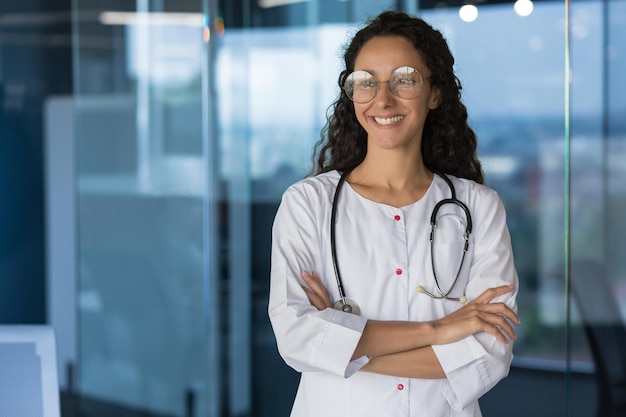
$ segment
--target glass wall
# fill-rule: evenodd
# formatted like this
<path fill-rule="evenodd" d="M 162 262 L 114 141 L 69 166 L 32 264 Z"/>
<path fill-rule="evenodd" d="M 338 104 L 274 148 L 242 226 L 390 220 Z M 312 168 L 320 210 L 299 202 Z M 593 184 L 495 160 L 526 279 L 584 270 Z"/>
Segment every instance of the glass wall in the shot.
<path fill-rule="evenodd" d="M 620 384 L 626 374 L 626 333 L 623 328 L 626 317 L 626 265 L 621 255 L 624 243 L 624 220 L 619 211 L 624 203 L 626 174 L 623 163 L 626 149 L 626 125 L 623 118 L 626 102 L 624 95 L 626 84 L 620 76 L 626 68 L 626 57 L 623 51 L 626 44 L 626 21 L 623 16 L 626 9 L 623 1 L 607 1 L 572 2 L 569 32 L 571 47 L 570 117 L 568 143 L 570 183 L 568 205 L 570 232 L 568 241 L 569 259 L 568 281 L 572 304 L 571 329 L 584 328 L 591 350 L 591 357 L 598 380 L 597 415 L 623 415 L 626 411 L 626 398 Z M 571 362 L 589 359 L 580 354 L 580 344 L 571 343 Z M 573 396 L 570 404 L 574 410 L 585 402 L 582 398 Z"/>
<path fill-rule="evenodd" d="M 103 0 L 75 0 L 75 95 L 78 205 L 79 325 L 79 390 L 85 394 L 142 409 L 174 415 L 223 416 L 287 416 L 299 378 L 279 357 L 267 316 L 270 228 L 283 191 L 311 169 L 310 156 L 336 94 L 341 48 L 361 21 L 389 7 L 419 14 L 444 33 L 452 49 L 471 123 L 477 133 L 487 184 L 498 191 L 506 206 L 520 280 L 519 307 L 522 320 L 512 374 L 484 399 L 484 408 L 495 415 L 519 416 L 592 415 L 596 404 L 593 376 L 594 362 L 575 289 L 606 280 L 620 320 L 626 316 L 626 266 L 621 255 L 625 225 L 619 214 L 626 192 L 623 159 L 625 150 L 624 85 L 626 25 L 624 3 L 614 0 L 565 3 L 561 1 L 480 3 L 474 20 L 459 13 L 458 5 L 424 1 L 267 1 L 138 0 L 130 2 Z"/>
<path fill-rule="evenodd" d="M 83 395 L 168 415 L 219 415 L 222 366 L 219 358 L 224 329 L 220 329 L 219 302 L 223 287 L 218 272 L 222 268 L 220 255 L 217 199 L 219 184 L 214 173 L 215 143 L 211 82 L 213 62 L 210 37 L 217 36 L 207 17 L 211 10 L 202 1 L 122 1 L 76 0 L 74 8 L 75 115 L 77 176 L 77 205 L 79 293 L 78 299 L 79 389 Z"/>

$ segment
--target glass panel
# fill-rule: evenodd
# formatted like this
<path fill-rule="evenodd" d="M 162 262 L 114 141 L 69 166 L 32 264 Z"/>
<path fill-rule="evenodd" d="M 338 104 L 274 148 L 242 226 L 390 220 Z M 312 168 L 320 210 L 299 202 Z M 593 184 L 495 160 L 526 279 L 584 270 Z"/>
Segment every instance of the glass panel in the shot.
<path fill-rule="evenodd" d="M 225 31 L 220 39 L 216 59 L 216 78 L 220 139 L 220 175 L 225 188 L 224 209 L 227 216 L 228 233 L 225 244 L 228 252 L 228 316 L 225 320 L 229 330 L 227 389 L 228 405 L 232 415 L 252 409 L 254 417 L 289 415 L 299 375 L 286 366 L 279 356 L 267 314 L 271 227 L 281 196 L 287 186 L 303 177 L 311 168 L 311 154 L 325 121 L 326 110 L 337 94 L 336 79 L 340 71 L 338 53 L 351 24 L 367 14 L 390 7 L 395 2 L 370 0 L 357 2 L 311 1 L 271 7 L 271 2 L 224 1 L 219 5 L 224 17 Z M 246 253 L 250 253 L 250 262 L 246 263 Z M 271 374 L 272 384 L 267 383 Z M 246 378 L 251 378 L 249 387 Z"/>
<path fill-rule="evenodd" d="M 626 107 L 623 76 L 626 65 L 626 57 L 619 51 L 624 49 L 626 38 L 625 3 L 617 1 L 572 2 L 570 32 L 572 49 L 571 120 L 571 253 L 570 280 L 573 303 L 572 333 L 586 334 L 591 350 L 581 352 L 581 345 L 572 337 L 571 353 L 573 361 L 582 360 L 593 361 L 597 381 L 591 399 L 595 415 L 623 415 L 626 411 L 626 395 L 621 387 L 626 378 L 626 268 L 623 257 L 625 222 L 621 214 L 626 195 L 624 161 L 626 150 L 626 126 L 622 115 Z M 583 391 L 579 383 L 572 385 L 571 407 L 575 411 L 588 400 L 574 394 Z"/>
<path fill-rule="evenodd" d="M 528 15 L 511 3 L 480 5 L 474 20 L 455 8 L 421 10 L 421 14 L 436 27 L 440 28 L 448 40 L 455 59 L 457 73 L 463 86 L 463 97 L 468 109 L 470 123 L 476 132 L 487 185 L 496 190 L 505 204 L 520 283 L 518 303 L 522 325 L 518 327 L 518 338 L 515 343 L 513 368 L 509 376 L 480 400 L 484 415 L 533 416 L 566 415 L 565 373 L 568 359 L 567 343 L 568 337 L 565 282 L 564 278 L 566 197 L 564 167 L 566 161 L 564 120 L 565 38 L 564 4 L 559 2 L 534 2 Z M 523 396 L 513 403 L 503 403 L 501 398 L 517 397 L 514 392 L 523 392 Z"/>
<path fill-rule="evenodd" d="M 505 203 L 520 282 L 518 301 L 522 321 L 515 349 L 518 364 L 532 365 L 530 358 L 545 361 L 560 361 L 564 370 L 566 317 L 563 271 L 564 253 L 564 112 L 564 8 L 561 2 L 541 2 L 535 4 L 531 14 L 524 17 L 517 14 L 511 4 L 491 5 L 479 8 L 478 18 L 473 22 L 463 22 L 456 9 L 425 11 L 424 15 L 436 26 L 441 27 L 448 39 L 456 59 L 457 71 L 463 86 L 464 101 L 468 108 L 470 122 L 478 136 L 479 152 L 488 185 L 496 190 Z M 502 37 L 494 40 L 493 33 L 503 33 Z"/>
<path fill-rule="evenodd" d="M 213 180 L 208 155 L 213 153 L 207 136 L 211 125 L 211 108 L 205 96 L 208 84 L 209 32 L 202 1 L 155 1 L 117 2 L 94 0 L 76 0 L 74 12 L 76 17 L 75 77 L 78 183 L 79 339 L 80 348 L 79 389 L 82 394 L 135 408 L 173 415 L 206 415 L 210 407 L 219 407 L 216 384 L 209 376 L 209 366 L 219 378 L 215 330 L 217 319 L 209 279 L 217 269 L 213 235 Z"/>
<path fill-rule="evenodd" d="M 455 56 L 471 123 L 479 136 L 479 155 L 483 162 L 488 185 L 498 191 L 506 205 L 520 280 L 519 308 L 524 325 L 520 326 L 514 366 L 530 372 L 515 374 L 507 386 L 523 386 L 524 395 L 539 399 L 531 405 L 524 400 L 519 415 L 564 415 L 566 408 L 564 385 L 567 355 L 567 316 L 564 272 L 565 248 L 565 151 L 564 108 L 565 8 L 562 2 L 537 2 L 529 16 L 523 16 L 515 11 L 512 4 L 491 4 L 480 6 L 476 22 L 462 21 L 456 8 L 440 8 L 422 1 L 420 15 L 445 33 Z M 219 56 L 230 58 L 236 52 L 226 52 L 228 42 L 238 46 L 249 72 L 247 100 L 229 106 L 249 111 L 251 192 L 253 205 L 252 258 L 263 260 L 254 263 L 255 297 L 254 347 L 253 354 L 255 404 L 265 411 L 264 402 L 271 398 L 273 410 L 287 414 L 293 396 L 277 402 L 271 392 L 291 393 L 295 389 L 297 376 L 283 364 L 276 352 L 270 328 L 265 316 L 269 249 L 267 243 L 272 218 L 282 190 L 310 168 L 308 157 L 324 123 L 324 112 L 336 95 L 336 78 L 341 64 L 337 58 L 354 24 L 382 9 L 373 8 L 348 15 L 346 21 L 327 23 L 320 16 L 325 2 L 306 2 L 279 9 L 291 18 L 297 7 L 309 17 L 294 19 L 294 26 L 306 21 L 310 25 L 292 27 L 289 17 L 277 22 L 270 18 L 272 10 L 250 10 L 250 26 L 287 26 L 261 30 L 250 28 L 236 33 L 227 27 L 224 44 Z M 485 414 L 511 414 L 511 406 L 485 399 Z M 263 381 L 268 372 L 278 373 L 280 382 L 270 388 Z M 393 7 L 416 12 L 415 2 L 401 2 Z M 584 359 L 586 347 L 584 337 L 579 331 L 575 336 Z M 349 8 L 356 8 L 357 2 L 347 2 Z M 233 166 L 238 155 L 225 165 Z M 299 85 L 291 79 L 295 74 L 300 81 Z"/>
<path fill-rule="evenodd" d="M 215 31 L 203 31 L 202 12 L 209 8 L 200 1 L 127 1 L 101 14 L 110 1 L 76 0 L 77 24 L 76 75 L 79 183 L 80 337 L 81 350 L 80 387 L 84 393 L 142 408 L 179 415 L 185 412 L 192 392 L 199 415 L 288 415 L 299 376 L 279 358 L 266 312 L 270 229 L 283 190 L 308 172 L 311 151 L 325 122 L 326 111 L 336 95 L 341 48 L 356 23 L 383 9 L 396 8 L 417 12 L 417 1 L 302 1 L 284 5 L 267 1 L 221 1 Z M 622 75 L 626 67 L 622 51 L 625 35 L 623 2 L 577 2 L 572 9 L 571 33 L 573 65 L 571 142 L 566 141 L 564 104 L 565 6 L 562 2 L 536 2 L 530 16 L 517 15 L 511 4 L 484 4 L 473 22 L 461 20 L 457 10 L 426 1 L 420 4 L 423 17 L 445 33 L 455 56 L 471 123 L 475 128 L 488 185 L 498 191 L 506 206 L 520 280 L 519 308 L 522 319 L 512 375 L 495 389 L 519 386 L 533 402 L 520 399 L 519 415 L 590 415 L 595 405 L 587 395 L 574 395 L 590 387 L 591 356 L 577 303 L 568 316 L 566 249 L 571 249 L 571 276 L 607 276 L 621 315 L 626 311 L 626 275 L 621 255 L 624 223 L 619 216 L 625 194 L 622 158 L 625 132 Z M 501 415 L 504 410 L 493 403 L 497 393 L 484 399 L 484 415 Z M 571 392 L 564 389 L 567 366 L 572 372 Z M 571 195 L 565 168 L 571 155 Z M 515 415 L 507 403 L 507 416 Z"/>
<path fill-rule="evenodd" d="M 44 111 L 48 100 L 54 95 L 67 94 L 72 77 L 57 68 L 64 68 L 71 56 L 65 42 L 69 32 L 69 24 L 61 20 L 55 26 L 38 24 L 37 16 L 55 9 L 48 4 L 34 4 L 23 2 L 1 2 L 0 7 L 0 275 L 3 289 L 0 293 L 0 324 L 42 324 L 50 320 L 46 297 L 47 288 L 45 275 L 49 267 L 46 258 L 46 234 L 45 190 L 46 182 L 44 161 L 46 154 L 45 142 Z"/>
<path fill-rule="evenodd" d="M 519 302 L 523 322 L 516 348 L 516 366 L 560 371 L 535 411 L 562 414 L 566 407 L 563 386 L 566 357 L 566 324 L 564 266 L 565 157 L 564 136 L 564 61 L 565 39 L 564 4 L 557 2 L 536 3 L 532 13 L 525 17 L 515 13 L 511 3 L 481 6 L 476 22 L 461 21 L 457 9 L 436 8 L 423 2 L 421 14 L 447 36 L 455 56 L 471 121 L 479 137 L 479 150 L 490 186 L 498 191 L 506 204 L 521 283 Z M 325 120 L 325 112 L 337 93 L 336 79 L 341 63 L 337 59 L 354 23 L 387 7 L 416 11 L 416 3 L 408 1 L 400 4 L 376 4 L 360 10 L 361 2 L 345 2 L 328 14 L 329 2 L 307 2 L 272 8 L 251 7 L 242 13 L 231 3 L 223 4 L 226 31 L 218 53 L 218 77 L 223 157 L 223 178 L 245 177 L 245 173 L 234 174 L 242 160 L 249 162 L 250 196 L 252 204 L 253 328 L 253 392 L 255 411 L 260 415 L 287 414 L 294 394 L 276 399 L 275 392 L 294 393 L 298 376 L 283 364 L 277 354 L 266 314 L 269 255 L 268 237 L 274 212 L 285 187 L 305 174 L 310 166 L 309 156 Z M 541 396 L 542 386 L 530 385 L 528 395 Z M 264 383 L 267 373 L 279 375 L 272 387 Z M 494 40 L 494 32 L 502 35 Z"/>

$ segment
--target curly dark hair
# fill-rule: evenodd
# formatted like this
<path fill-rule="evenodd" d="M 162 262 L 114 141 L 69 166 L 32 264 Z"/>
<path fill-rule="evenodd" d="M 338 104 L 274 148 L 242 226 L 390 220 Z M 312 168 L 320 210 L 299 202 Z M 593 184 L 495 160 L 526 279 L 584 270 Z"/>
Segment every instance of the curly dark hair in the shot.
<path fill-rule="evenodd" d="M 431 84 L 441 91 L 441 103 L 437 108 L 429 112 L 425 123 L 421 145 L 423 162 L 429 170 L 452 175 L 473 180 L 479 183 L 484 183 L 482 168 L 476 153 L 477 142 L 476 135 L 467 123 L 467 110 L 461 99 L 461 83 L 453 71 L 454 59 L 442 34 L 423 20 L 398 11 L 385 11 L 369 21 L 367 25 L 357 32 L 344 53 L 345 68 L 339 76 L 340 95 L 330 108 L 332 112 L 328 115 L 326 125 L 322 131 L 320 141 L 315 145 L 313 174 L 317 174 L 333 170 L 345 171 L 358 165 L 364 160 L 367 150 L 367 133 L 357 120 L 352 102 L 342 88 L 345 79 L 354 69 L 355 60 L 364 44 L 374 37 L 391 36 L 400 36 L 409 40 L 420 54 L 425 63 L 432 73 Z"/>

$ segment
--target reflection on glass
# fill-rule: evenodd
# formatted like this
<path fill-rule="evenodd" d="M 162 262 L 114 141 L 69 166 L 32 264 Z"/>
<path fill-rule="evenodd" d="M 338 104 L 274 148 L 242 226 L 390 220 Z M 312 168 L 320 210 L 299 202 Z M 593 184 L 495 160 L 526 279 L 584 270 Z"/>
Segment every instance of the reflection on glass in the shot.
<path fill-rule="evenodd" d="M 205 279 L 209 272 L 206 233 L 208 192 L 203 143 L 204 112 L 209 111 L 204 104 L 202 85 L 206 83 L 202 4 L 198 2 L 193 13 L 186 10 L 179 13 L 171 7 L 154 10 L 148 8 L 147 2 L 137 2 L 137 10 L 102 12 L 92 20 L 83 19 L 78 26 L 78 42 L 75 52 L 78 70 L 75 112 L 77 127 L 78 164 L 79 294 L 80 391 L 84 394 L 131 407 L 171 415 L 207 415 L 210 386 L 208 375 L 210 355 L 207 336 Z M 98 49 L 89 43 L 90 33 L 99 33 L 114 40 L 109 48 Z M 93 2 L 78 1 L 77 13 L 93 9 Z"/>
<path fill-rule="evenodd" d="M 311 151 L 325 122 L 326 112 L 338 92 L 336 77 L 341 70 L 340 51 L 355 22 L 390 6 L 415 7 L 413 2 L 370 1 L 300 2 L 282 6 L 245 8 L 242 2 L 223 2 L 225 17 L 212 33 L 200 2 L 184 11 L 178 2 L 163 1 L 160 9 L 149 11 L 141 1 L 77 25 L 77 139 L 80 195 L 79 214 L 81 389 L 95 396 L 180 415 L 184 412 L 186 393 L 195 393 L 198 415 L 217 406 L 209 398 L 210 342 L 221 346 L 218 390 L 230 410 L 262 416 L 287 415 L 297 377 L 279 358 L 266 314 L 271 222 L 283 190 L 309 172 Z M 626 204 L 624 94 L 626 24 L 616 16 L 626 15 L 623 3 L 576 2 L 571 25 L 574 57 L 572 89 L 571 196 L 565 195 L 564 100 L 564 3 L 519 1 L 514 4 L 481 5 L 471 24 L 460 19 L 457 9 L 424 9 L 420 15 L 444 32 L 456 58 L 471 123 L 479 138 L 479 152 L 489 186 L 497 190 L 505 203 L 520 282 L 519 307 L 522 320 L 515 348 L 517 364 L 564 369 L 567 331 L 574 364 L 588 370 L 592 361 L 576 304 L 571 318 L 575 328 L 567 330 L 564 249 L 566 198 L 571 198 L 572 274 L 581 274 L 575 265 L 600 264 L 622 315 L 626 318 L 626 225 L 620 210 Z M 220 271 L 213 278 L 220 305 L 219 334 L 205 337 L 209 295 L 204 280 L 213 267 Z M 213 229 L 206 212 L 213 187 L 220 198 L 220 221 Z M 106 9 L 106 2 L 78 0 L 77 11 Z M 206 131 L 207 103 L 216 106 L 216 124 Z M 215 50 L 215 59 L 206 59 L 205 47 Z M 231 300 L 242 300 L 243 309 L 237 310 Z M 219 187 L 211 181 L 210 171 L 219 177 Z M 267 375 L 275 376 L 276 385 L 267 385 Z M 202 137 L 214 147 L 209 154 Z M 211 247 L 208 236 L 220 243 Z M 208 259 L 221 259 L 216 267 Z"/>

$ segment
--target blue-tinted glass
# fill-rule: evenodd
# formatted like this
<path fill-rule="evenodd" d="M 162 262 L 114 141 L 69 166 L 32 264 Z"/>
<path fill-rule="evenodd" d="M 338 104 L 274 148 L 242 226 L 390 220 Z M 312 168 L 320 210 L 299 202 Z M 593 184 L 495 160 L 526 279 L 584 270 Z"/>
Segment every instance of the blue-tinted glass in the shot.
<path fill-rule="evenodd" d="M 210 62 L 206 22 L 201 0 L 190 4 L 139 1 L 122 10 L 105 2 L 76 1 L 76 16 L 94 16 L 78 22 L 75 51 L 77 73 L 74 104 L 77 156 L 78 296 L 80 361 L 79 390 L 83 394 L 129 407 L 171 415 L 208 415 L 210 409 L 220 404 L 208 400 L 217 397 L 219 372 L 212 377 L 208 369 L 219 369 L 220 363 L 211 341 L 216 341 L 211 286 L 217 266 L 212 237 L 215 200 L 207 155 L 212 152 L 207 135 L 212 126 L 211 105 L 204 97 Z"/>
<path fill-rule="evenodd" d="M 412 1 L 319 1 L 271 7 L 271 2 L 219 2 L 221 26 L 207 34 L 202 13 L 208 6 L 198 2 L 134 2 L 94 21 L 77 23 L 75 112 L 79 203 L 78 212 L 80 390 L 86 394 L 140 408 L 183 416 L 191 392 L 198 415 L 227 414 L 265 416 L 288 415 L 299 376 L 280 359 L 267 316 L 271 224 L 283 190 L 311 170 L 311 154 L 326 120 L 328 108 L 338 93 L 341 49 L 359 21 L 386 8 L 418 9 Z M 476 132 L 487 184 L 498 191 L 505 204 L 520 280 L 519 309 L 523 324 L 518 327 L 513 374 L 485 398 L 485 414 L 530 415 L 587 415 L 598 402 L 588 394 L 593 360 L 577 300 L 568 297 L 569 278 L 606 279 L 621 316 L 626 315 L 626 266 L 622 257 L 625 226 L 620 214 L 626 191 L 622 158 L 625 150 L 624 91 L 624 5 L 618 2 L 575 2 L 570 26 L 566 25 L 564 2 L 536 2 L 530 16 L 518 16 L 509 2 L 480 6 L 475 22 L 463 22 L 455 8 L 437 8 L 425 1 L 421 15 L 445 34 L 453 53 L 471 123 Z M 571 39 L 572 83 L 566 87 L 566 29 Z M 79 0 L 76 12 L 105 8 L 108 2 Z M 522 392 L 513 406 L 496 402 L 500 392 Z M 566 88 L 571 92 L 571 113 L 566 113 Z M 152 12 L 149 25 L 136 12 Z M 567 368 L 573 370 L 568 381 L 564 377 Z"/>

